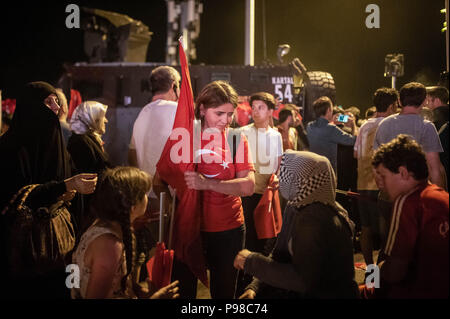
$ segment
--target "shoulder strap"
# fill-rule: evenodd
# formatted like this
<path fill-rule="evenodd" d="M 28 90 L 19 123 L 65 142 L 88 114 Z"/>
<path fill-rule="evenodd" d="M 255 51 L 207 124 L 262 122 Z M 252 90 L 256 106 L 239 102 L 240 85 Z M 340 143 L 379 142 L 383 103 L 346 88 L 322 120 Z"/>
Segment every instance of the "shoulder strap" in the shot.
<path fill-rule="evenodd" d="M 30 185 L 27 185 L 21 188 L 12 198 L 9 203 L 3 210 L 0 214 L 5 215 L 12 207 L 16 207 L 17 210 L 22 210 L 25 202 L 29 195 L 39 184 L 34 184 Z"/>

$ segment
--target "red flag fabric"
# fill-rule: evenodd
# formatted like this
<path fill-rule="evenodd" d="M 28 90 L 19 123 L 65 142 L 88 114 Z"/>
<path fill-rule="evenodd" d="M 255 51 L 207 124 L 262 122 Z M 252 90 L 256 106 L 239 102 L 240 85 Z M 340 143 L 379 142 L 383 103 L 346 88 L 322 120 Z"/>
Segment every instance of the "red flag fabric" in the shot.
<path fill-rule="evenodd" d="M 252 109 L 248 102 L 246 101 L 242 103 L 239 103 L 236 109 L 236 116 L 237 122 L 240 127 L 247 125 L 252 117 Z"/>
<path fill-rule="evenodd" d="M 254 217 L 255 228 L 257 233 L 258 239 L 274 238 L 278 235 L 281 230 L 282 224 L 282 219 L 281 208 L 278 194 L 278 190 L 268 187 L 265 191 L 261 199 L 258 204 L 253 213 Z M 275 176 L 273 173 L 269 181 L 269 185 L 271 185 Z"/>
<path fill-rule="evenodd" d="M 16 99 L 6 99 L 1 102 L 2 111 L 4 112 L 8 115 L 12 117 L 16 107 Z"/>
<path fill-rule="evenodd" d="M 78 105 L 82 103 L 82 100 L 80 92 L 76 90 L 72 89 L 70 91 L 70 97 L 69 108 L 68 113 L 67 120 L 70 120 L 71 117 L 73 112 Z"/>
<path fill-rule="evenodd" d="M 165 244 L 163 243 L 157 243 L 155 254 L 147 263 L 147 269 L 150 281 L 154 284 L 157 290 L 158 290 L 170 284 L 171 280 L 172 268 L 173 264 L 174 252 L 175 251 L 166 249 Z"/>
<path fill-rule="evenodd" d="M 174 221 L 173 242 L 173 246 L 175 253 L 175 257 L 187 265 L 192 272 L 205 286 L 209 287 L 206 270 L 206 264 L 201 244 L 200 226 L 201 220 L 201 211 L 199 193 L 198 191 L 187 188 L 184 177 L 184 171 L 194 171 L 195 167 L 193 159 L 194 109 L 194 102 L 190 78 L 189 70 L 184 50 L 180 41 L 179 44 L 179 52 L 182 75 L 182 79 L 181 90 L 172 132 L 164 148 L 161 156 L 157 164 L 157 170 L 161 179 L 176 189 L 177 193 L 178 202 L 176 210 L 176 217 Z"/>

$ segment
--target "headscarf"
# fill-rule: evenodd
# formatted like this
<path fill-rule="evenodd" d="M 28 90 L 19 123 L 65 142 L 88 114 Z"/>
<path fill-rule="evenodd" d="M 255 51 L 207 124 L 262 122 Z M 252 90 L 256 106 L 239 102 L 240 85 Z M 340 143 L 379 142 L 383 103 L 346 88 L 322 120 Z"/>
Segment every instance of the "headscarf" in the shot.
<path fill-rule="evenodd" d="M 23 91 L 17 100 L 17 104 L 10 129 L 14 131 L 16 135 L 20 136 L 27 139 L 32 131 L 36 133 L 42 129 L 47 130 L 55 125 L 58 120 L 57 116 L 44 104 L 44 100 L 51 94 L 56 94 L 55 88 L 46 82 L 31 82 L 26 85 Z"/>
<path fill-rule="evenodd" d="M 71 130 L 77 134 L 96 133 L 99 131 L 101 123 L 98 121 L 105 116 L 107 109 L 107 105 L 94 101 L 85 101 L 76 107 L 70 121 Z"/>
<path fill-rule="evenodd" d="M 324 157 L 311 152 L 287 150 L 283 155 L 281 164 L 280 175 L 280 191 L 282 196 L 288 200 L 287 205 L 300 208 L 315 202 L 319 202 L 332 207 L 347 223 L 353 235 L 355 226 L 348 216 L 348 212 L 335 200 L 336 189 L 337 183 L 334 171 L 328 159 Z"/>
<path fill-rule="evenodd" d="M 52 181 L 61 181 L 71 176 L 70 158 L 65 149 L 58 116 L 44 104 L 44 100 L 51 94 L 56 94 L 55 88 L 46 82 L 32 82 L 27 84 L 17 100 L 17 104 L 10 128 L 0 139 L 0 153 L 2 158 L 0 170 L 1 198 L 0 204 L 4 204 L 5 198 L 9 198 L 22 187 L 29 184 L 40 184 Z"/>
<path fill-rule="evenodd" d="M 103 149 L 103 143 L 101 138 L 101 134 L 99 132 L 101 123 L 100 120 L 105 116 L 107 109 L 107 105 L 105 105 L 96 101 L 85 101 L 76 107 L 72 115 L 70 122 L 70 129 L 75 133 L 81 135 L 87 134 L 92 136 Z"/>

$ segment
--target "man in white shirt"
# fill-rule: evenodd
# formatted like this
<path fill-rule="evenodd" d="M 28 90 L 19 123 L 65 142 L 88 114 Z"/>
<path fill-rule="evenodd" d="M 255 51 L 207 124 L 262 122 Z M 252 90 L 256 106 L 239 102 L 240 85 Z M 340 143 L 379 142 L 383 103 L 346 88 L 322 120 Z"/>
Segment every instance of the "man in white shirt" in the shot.
<path fill-rule="evenodd" d="M 398 92 L 392 88 L 378 88 L 374 94 L 373 101 L 376 108 L 376 112 L 374 117 L 369 119 L 360 127 L 358 136 L 354 146 L 354 156 L 358 161 L 358 176 L 357 183 L 358 193 L 364 196 L 358 199 L 358 203 L 361 227 L 361 251 L 367 265 L 374 264 L 373 255 L 373 239 L 374 235 L 378 235 L 381 247 L 383 247 L 387 236 L 387 228 L 384 216 L 379 211 L 376 202 L 367 198 L 372 198 L 377 199 L 379 190 L 376 184 L 372 166 L 373 146 L 376 131 L 380 122 L 386 117 L 396 112 L 398 104 Z"/>
<path fill-rule="evenodd" d="M 247 138 L 249 147 L 255 166 L 255 192 L 252 196 L 242 197 L 242 204 L 244 211 L 246 229 L 245 248 L 254 251 L 260 252 L 267 256 L 271 251 L 274 245 L 276 238 L 262 239 L 258 239 L 254 223 L 253 213 L 268 186 L 277 187 L 279 181 L 275 175 L 274 185 L 269 185 L 269 181 L 272 174 L 277 172 L 279 168 L 283 151 L 281 134 L 275 129 L 270 126 L 273 112 L 276 102 L 272 95 L 264 92 L 252 94 L 249 101 L 252 108 L 252 116 L 254 123 L 241 128 L 241 132 L 245 134 Z M 239 279 L 238 288 L 239 295 L 249 282 L 250 284 L 251 276 L 246 276 Z"/>
<path fill-rule="evenodd" d="M 137 167 L 145 171 L 154 177 L 156 170 L 156 165 L 160 157 L 167 140 L 171 133 L 177 108 L 177 103 L 180 91 L 179 83 L 181 78 L 178 72 L 173 68 L 169 66 L 161 66 L 154 69 L 151 73 L 150 80 L 152 95 L 152 102 L 143 107 L 134 124 L 132 137 L 129 148 L 129 164 Z"/>

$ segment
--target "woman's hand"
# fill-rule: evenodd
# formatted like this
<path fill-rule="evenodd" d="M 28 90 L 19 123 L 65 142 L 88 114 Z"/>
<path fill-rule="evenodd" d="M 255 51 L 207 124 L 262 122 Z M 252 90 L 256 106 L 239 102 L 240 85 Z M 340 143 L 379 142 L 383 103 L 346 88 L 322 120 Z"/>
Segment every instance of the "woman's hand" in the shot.
<path fill-rule="evenodd" d="M 248 289 L 237 299 L 255 299 L 256 294 L 254 290 L 250 289 Z"/>
<path fill-rule="evenodd" d="M 277 175 L 275 175 L 273 180 L 271 184 L 267 186 L 269 187 L 270 187 L 270 188 L 275 190 L 279 188 L 279 179 Z"/>
<path fill-rule="evenodd" d="M 234 267 L 239 270 L 244 270 L 246 259 L 251 253 L 249 250 L 245 249 L 243 250 L 241 250 L 236 256 L 234 262 Z"/>
<path fill-rule="evenodd" d="M 356 120 L 353 114 L 351 113 L 346 113 L 344 114 L 348 116 L 348 121 L 344 123 L 344 126 L 351 128 L 353 128 L 354 125 L 356 125 Z"/>
<path fill-rule="evenodd" d="M 201 174 L 197 172 L 190 171 L 186 171 L 184 174 L 186 184 L 189 189 L 201 190 L 205 190 L 209 187 L 207 187 L 208 180 Z"/>
<path fill-rule="evenodd" d="M 76 191 L 82 194 L 92 194 L 95 190 L 95 189 L 97 182 L 97 174 L 89 174 L 85 173 L 83 174 L 79 174 L 69 178 L 65 180 L 66 188 L 68 192 L 72 191 Z"/>
<path fill-rule="evenodd" d="M 155 292 L 150 298 L 151 299 L 174 299 L 179 298 L 179 286 L 178 288 L 179 281 L 177 280 Z"/>

